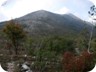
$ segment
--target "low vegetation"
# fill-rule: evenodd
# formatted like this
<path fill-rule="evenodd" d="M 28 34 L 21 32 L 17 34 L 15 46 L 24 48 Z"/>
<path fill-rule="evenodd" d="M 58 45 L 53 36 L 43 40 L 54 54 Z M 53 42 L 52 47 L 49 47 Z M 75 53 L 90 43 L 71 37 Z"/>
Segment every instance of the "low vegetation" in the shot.
<path fill-rule="evenodd" d="M 20 70 L 18 66 L 18 64 L 22 64 L 22 63 L 27 61 L 29 63 L 30 67 L 31 68 L 33 72 L 67 72 L 86 72 L 92 69 L 93 68 L 96 61 L 95 55 L 96 53 L 96 48 L 95 50 L 96 42 L 96 37 L 93 38 L 91 44 L 90 52 L 89 54 L 87 50 L 88 44 L 88 37 L 87 35 L 89 34 L 87 29 L 86 28 L 82 30 L 79 34 L 75 36 L 70 35 L 61 36 L 57 35 L 41 36 L 43 37 L 36 36 L 32 36 L 27 32 L 26 31 L 22 26 L 22 25 L 16 23 L 12 20 L 8 22 L 8 25 L 7 23 L 1 32 L 0 30 L 1 35 L 0 36 L 0 47 L 1 51 L 0 58 L 1 59 L 0 62 L 3 63 L 7 63 L 13 61 L 14 61 L 16 65 L 16 72 L 18 72 L 17 70 L 21 71 Z M 4 67 L 6 68 L 5 65 Z"/>

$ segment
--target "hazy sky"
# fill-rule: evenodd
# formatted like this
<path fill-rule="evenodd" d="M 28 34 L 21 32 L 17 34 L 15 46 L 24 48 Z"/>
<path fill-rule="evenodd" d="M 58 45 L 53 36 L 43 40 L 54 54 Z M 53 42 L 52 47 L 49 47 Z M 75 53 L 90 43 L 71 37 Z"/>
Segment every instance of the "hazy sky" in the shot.
<path fill-rule="evenodd" d="M 88 20 L 88 11 L 90 10 L 90 6 L 92 6 L 94 2 L 95 6 L 96 4 L 96 0 L 0 0 L 0 21 L 3 21 L 15 18 L 20 17 L 34 11 L 41 10 L 41 9 L 49 11 L 56 13 L 63 14 L 68 13 L 72 13 L 77 16 L 84 20 Z"/>

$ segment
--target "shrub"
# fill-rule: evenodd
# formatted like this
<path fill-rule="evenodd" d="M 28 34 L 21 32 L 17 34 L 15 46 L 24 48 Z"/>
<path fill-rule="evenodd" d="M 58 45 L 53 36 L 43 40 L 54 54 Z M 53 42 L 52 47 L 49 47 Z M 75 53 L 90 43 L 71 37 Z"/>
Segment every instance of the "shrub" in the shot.
<path fill-rule="evenodd" d="M 70 52 L 65 52 L 63 58 L 62 63 L 63 61 L 63 71 L 66 72 L 86 72 L 91 70 L 94 66 L 93 55 L 87 52 L 88 51 L 84 51 L 80 54 L 82 55 L 76 56 L 72 53 Z"/>

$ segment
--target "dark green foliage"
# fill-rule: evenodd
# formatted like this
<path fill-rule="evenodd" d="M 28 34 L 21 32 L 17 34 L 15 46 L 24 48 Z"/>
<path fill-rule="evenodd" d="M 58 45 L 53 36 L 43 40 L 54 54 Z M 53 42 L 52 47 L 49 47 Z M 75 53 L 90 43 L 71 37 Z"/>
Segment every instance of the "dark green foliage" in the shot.
<path fill-rule="evenodd" d="M 91 50 L 92 52 L 96 52 L 96 38 L 93 38 L 91 42 Z"/>
<path fill-rule="evenodd" d="M 74 42 L 73 38 L 71 38 L 63 36 L 51 36 L 41 37 L 43 38 L 39 37 L 40 38 L 35 37 L 31 37 L 29 36 L 25 44 L 27 46 L 25 47 L 26 49 L 27 54 L 35 57 L 37 59 L 34 61 L 34 65 L 32 65 L 32 68 L 34 68 L 34 70 L 38 70 L 44 72 L 42 71 L 46 72 L 44 71 L 48 72 L 53 70 L 53 72 L 56 71 L 61 71 L 62 66 L 61 68 L 61 62 L 62 56 L 64 52 L 69 51 L 75 52 L 74 49 Z"/>
<path fill-rule="evenodd" d="M 75 39 L 75 48 L 79 48 L 82 52 L 83 50 L 88 48 L 89 38 L 90 34 L 90 30 L 89 30 L 85 27 L 77 36 Z"/>
<path fill-rule="evenodd" d="M 39 55 L 45 52 L 48 53 L 46 52 L 50 52 L 49 54 L 51 54 L 51 51 L 53 53 L 57 55 L 62 54 L 66 51 L 70 51 L 74 52 L 74 39 L 72 39 L 68 37 L 68 38 L 64 36 L 65 37 L 55 36 L 51 36 L 49 37 L 35 38 L 31 38 L 29 37 L 26 43 L 26 49 L 27 47 L 26 52 L 27 50 L 28 54 L 32 55 L 36 55 L 37 53 L 41 53 L 37 55 Z"/>

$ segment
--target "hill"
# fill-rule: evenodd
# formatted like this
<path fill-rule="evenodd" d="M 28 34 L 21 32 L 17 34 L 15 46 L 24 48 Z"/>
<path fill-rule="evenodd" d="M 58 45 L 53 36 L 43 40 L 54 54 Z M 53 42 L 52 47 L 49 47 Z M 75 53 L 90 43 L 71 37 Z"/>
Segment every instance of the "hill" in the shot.
<path fill-rule="evenodd" d="M 38 10 L 40 11 L 36 11 L 31 13 L 19 18 L 15 19 L 15 21 L 23 25 L 28 32 L 33 35 L 55 35 L 53 34 L 58 35 L 73 34 L 79 33 L 80 31 L 86 27 L 89 29 L 90 28 L 90 24 L 89 23 L 84 21 L 77 17 L 72 14 L 65 14 L 63 15 L 57 14 L 43 10 Z M 2 25 L 4 24 L 4 21 L 3 24 L 1 23 L 0 25 Z"/>

